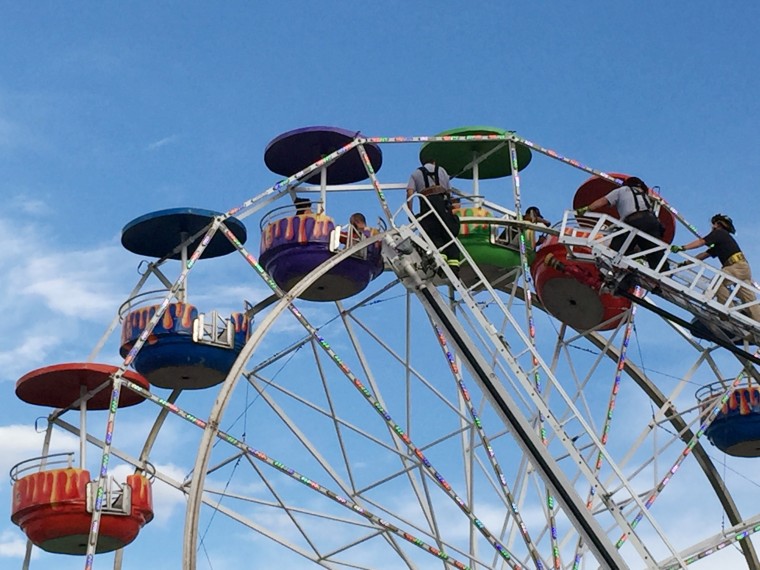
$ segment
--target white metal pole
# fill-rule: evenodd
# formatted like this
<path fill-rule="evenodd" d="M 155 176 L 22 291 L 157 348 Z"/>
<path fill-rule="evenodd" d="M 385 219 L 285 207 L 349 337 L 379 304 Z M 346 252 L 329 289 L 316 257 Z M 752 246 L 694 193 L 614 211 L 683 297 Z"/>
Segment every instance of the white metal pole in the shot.
<path fill-rule="evenodd" d="M 327 182 L 327 167 L 323 167 L 320 173 L 320 193 L 321 207 L 316 211 L 326 212 L 326 198 L 327 194 L 326 190 Z"/>
<path fill-rule="evenodd" d="M 84 397 L 88 391 L 86 384 L 82 384 L 80 387 L 80 462 L 80 468 L 86 469 L 86 442 L 87 432 L 86 425 L 87 401 Z"/>
<path fill-rule="evenodd" d="M 475 201 L 475 206 L 478 207 L 481 205 L 480 193 L 479 188 L 479 163 L 477 160 L 478 155 L 477 152 L 473 152 L 473 166 L 472 170 L 473 174 L 473 194 L 476 196 Z"/>
<path fill-rule="evenodd" d="M 182 284 L 178 292 L 178 300 L 183 303 L 187 302 L 187 278 Z M 188 251 L 186 244 L 182 246 L 181 255 L 182 271 L 186 270 L 188 259 Z M 183 231 L 180 235 L 181 242 L 184 242 L 188 239 L 189 235 L 188 233 Z"/>

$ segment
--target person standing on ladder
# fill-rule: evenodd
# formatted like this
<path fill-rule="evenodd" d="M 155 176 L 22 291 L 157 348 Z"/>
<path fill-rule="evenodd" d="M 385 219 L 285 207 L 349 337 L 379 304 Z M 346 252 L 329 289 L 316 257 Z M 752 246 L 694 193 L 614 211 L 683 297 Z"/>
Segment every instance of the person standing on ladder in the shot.
<path fill-rule="evenodd" d="M 588 211 L 593 211 L 608 205 L 616 208 L 622 221 L 638 230 L 658 239 L 663 239 L 664 229 L 653 209 L 653 201 L 649 194 L 649 190 L 645 183 L 638 177 L 628 177 L 625 181 L 625 185 L 616 188 L 607 194 L 588 205 L 575 210 L 575 216 L 581 216 Z M 641 250 L 650 250 L 656 245 L 644 236 L 636 235 L 630 245 L 624 253 L 626 255 L 637 247 Z M 665 249 L 646 254 L 646 259 L 651 269 L 655 270 L 665 254 Z M 610 244 L 611 249 L 619 251 L 628 236 L 627 232 L 613 238 Z M 666 261 L 662 270 L 668 270 L 668 265 Z"/>
<path fill-rule="evenodd" d="M 460 227 L 458 218 L 453 212 L 450 181 L 447 171 L 433 162 L 427 162 L 413 172 L 407 186 L 407 202 L 411 210 L 413 194 L 420 194 L 425 197 L 420 199 L 420 212 L 416 215 L 423 229 L 433 242 L 454 274 L 458 275 L 461 262 L 461 255 L 456 243 L 452 238 L 458 236 Z"/>
<path fill-rule="evenodd" d="M 750 287 L 740 287 L 736 295 L 743 303 L 750 303 L 756 301 L 756 295 L 752 289 L 753 285 L 751 269 L 737 242 L 732 236 L 736 231 L 732 220 L 729 216 L 718 213 L 711 218 L 712 231 L 705 236 L 682 246 L 673 244 L 670 249 L 674 253 L 697 248 L 703 246 L 707 246 L 708 250 L 698 253 L 695 257 L 701 261 L 709 257 L 718 257 L 722 267 L 722 271 L 741 281 L 747 283 Z M 722 304 L 728 299 L 729 290 L 724 279 L 716 293 L 717 298 Z M 760 322 L 760 305 L 755 304 L 742 311 L 756 321 Z"/>

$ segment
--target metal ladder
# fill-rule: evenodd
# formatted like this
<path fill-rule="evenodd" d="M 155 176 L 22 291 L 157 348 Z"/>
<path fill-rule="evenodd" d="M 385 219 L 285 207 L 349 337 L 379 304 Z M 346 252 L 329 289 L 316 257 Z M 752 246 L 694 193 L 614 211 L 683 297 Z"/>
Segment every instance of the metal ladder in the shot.
<path fill-rule="evenodd" d="M 745 313 L 751 305 L 760 305 L 760 290 L 685 253 L 670 254 L 669 245 L 630 226 L 619 220 L 603 214 L 586 214 L 592 225 L 579 228 L 575 223 L 572 210 L 564 213 L 558 241 L 571 249 L 571 256 L 577 259 L 593 261 L 599 268 L 610 291 L 635 283 L 689 312 L 717 334 L 724 334 L 735 339 L 744 339 L 755 345 L 760 345 L 760 324 Z M 628 234 L 619 251 L 624 252 L 635 237 L 640 237 L 648 242 L 649 247 L 645 250 L 624 255 L 610 247 L 611 242 L 617 235 Z M 662 252 L 663 258 L 655 269 L 650 268 L 646 260 L 647 254 Z M 750 303 L 739 303 L 738 292 L 748 289 L 755 294 L 756 300 Z M 717 299 L 716 293 L 723 283 L 732 290 L 724 303 Z"/>
<path fill-rule="evenodd" d="M 513 387 L 533 404 L 533 410 L 542 416 L 591 486 L 597 490 L 596 495 L 623 530 L 629 527 L 620 508 L 621 504 L 637 504 L 645 516 L 649 515 L 635 489 L 628 485 L 624 476 L 589 425 L 585 428 L 596 451 L 602 454 L 615 473 L 614 496 L 605 490 L 606 486 L 586 463 L 564 428 L 567 419 L 561 423 L 534 387 L 530 376 L 537 366 L 543 377 L 565 400 L 565 404 L 579 424 L 586 425 L 585 421 L 543 357 L 533 345 L 520 324 L 459 241 L 453 236 L 440 249 L 456 244 L 465 262 L 470 264 L 476 276 L 475 281 L 464 285 L 453 272 L 408 207 L 400 209 L 409 217 L 409 224 L 400 224 L 386 236 L 383 252 L 388 264 L 409 290 L 415 293 L 429 314 L 444 327 L 460 354 L 469 355 L 467 364 L 485 394 L 491 393 L 493 403 L 500 411 L 533 464 L 542 472 L 542 476 L 555 490 L 572 489 L 553 456 L 539 440 L 535 428 L 514 397 Z M 597 542 L 593 548 L 600 560 L 621 562 L 616 551 L 607 540 L 598 538 L 604 535 L 590 511 L 570 492 L 559 500 L 579 527 L 587 530 L 586 539 Z M 451 309 L 449 301 L 436 287 L 446 283 L 459 294 L 458 307 L 465 312 L 479 328 L 477 340 L 472 338 Z M 522 346 L 511 347 L 479 307 L 484 304 L 497 307 L 510 325 L 510 332 L 520 337 Z M 631 542 L 644 560 L 654 560 L 644 543 L 633 532 Z M 531 355 L 536 364 L 533 369 L 526 368 L 518 361 L 520 356 Z M 485 345 L 493 352 L 486 359 L 480 348 Z M 669 544 L 672 554 L 677 551 Z"/>

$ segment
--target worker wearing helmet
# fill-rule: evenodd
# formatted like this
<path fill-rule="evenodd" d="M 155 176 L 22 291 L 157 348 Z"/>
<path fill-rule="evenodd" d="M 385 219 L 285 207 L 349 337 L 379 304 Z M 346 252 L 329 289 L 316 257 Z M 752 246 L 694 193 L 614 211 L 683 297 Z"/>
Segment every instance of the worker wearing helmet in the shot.
<path fill-rule="evenodd" d="M 751 271 L 750 267 L 736 240 L 732 236 L 736 231 L 732 220 L 729 216 L 718 213 L 711 218 L 712 230 L 709 234 L 682 246 L 676 245 L 671 246 L 671 251 L 675 252 L 694 249 L 703 246 L 708 246 L 707 250 L 694 256 L 698 259 L 703 260 L 709 257 L 718 257 L 722 266 L 722 270 L 735 278 L 748 284 L 751 288 L 741 287 L 737 293 L 737 297 L 745 304 L 756 301 L 756 296 L 751 287 L 753 286 Z M 715 295 L 722 304 L 729 296 L 729 291 L 724 281 Z M 760 322 L 760 305 L 756 304 L 747 308 L 752 319 Z"/>

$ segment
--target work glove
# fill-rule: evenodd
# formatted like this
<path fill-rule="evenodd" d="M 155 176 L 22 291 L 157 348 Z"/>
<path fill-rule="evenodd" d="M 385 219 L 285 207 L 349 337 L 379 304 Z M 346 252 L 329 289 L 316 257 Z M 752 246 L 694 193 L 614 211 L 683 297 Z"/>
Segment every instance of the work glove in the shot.
<path fill-rule="evenodd" d="M 671 245 L 670 247 L 670 251 L 673 253 L 677 253 L 685 250 L 686 249 L 682 246 L 678 245 Z"/>
<path fill-rule="evenodd" d="M 584 206 L 579 208 L 574 211 L 575 216 L 582 216 L 589 210 L 588 206 Z"/>

